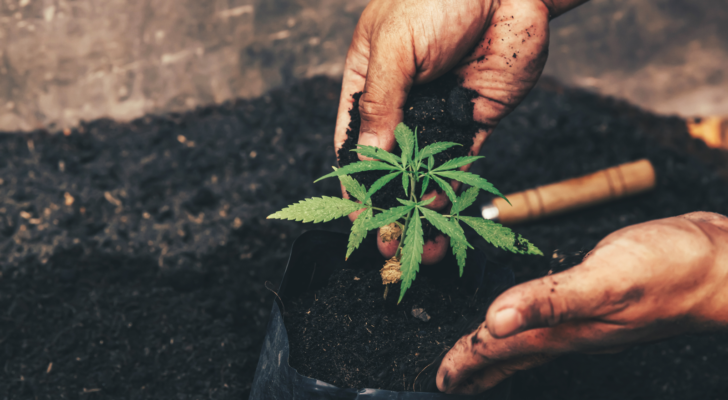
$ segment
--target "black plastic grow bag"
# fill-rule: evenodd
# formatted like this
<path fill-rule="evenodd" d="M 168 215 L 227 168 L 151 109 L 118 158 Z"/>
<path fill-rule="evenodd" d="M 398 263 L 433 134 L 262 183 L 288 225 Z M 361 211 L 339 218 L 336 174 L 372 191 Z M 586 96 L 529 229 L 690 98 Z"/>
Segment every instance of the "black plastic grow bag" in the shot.
<path fill-rule="evenodd" d="M 287 332 L 277 299 L 274 304 L 251 390 L 249 400 L 310 400 L 327 399 L 336 400 L 363 399 L 383 400 L 388 399 L 411 400 L 438 400 L 461 399 L 505 400 L 510 397 L 511 378 L 507 380 L 481 395 L 473 396 L 450 395 L 431 391 L 417 392 L 401 392 L 366 388 L 362 389 L 340 388 L 319 380 L 303 376 L 289 365 L 289 344 Z M 308 290 L 323 287 L 333 272 L 345 268 L 355 268 L 359 265 L 383 265 L 374 240 L 368 238 L 348 261 L 344 260 L 348 237 L 344 234 L 324 231 L 309 231 L 297 238 L 293 245 L 287 267 L 278 292 L 279 298 L 285 303 L 287 299 L 296 297 Z M 473 291 L 478 290 L 486 301 L 492 301 L 496 295 L 514 284 L 514 277 L 511 269 L 493 265 L 486 266 L 486 256 L 477 250 L 469 252 L 463 280 Z M 429 391 L 434 389 L 434 374 L 430 374 Z"/>

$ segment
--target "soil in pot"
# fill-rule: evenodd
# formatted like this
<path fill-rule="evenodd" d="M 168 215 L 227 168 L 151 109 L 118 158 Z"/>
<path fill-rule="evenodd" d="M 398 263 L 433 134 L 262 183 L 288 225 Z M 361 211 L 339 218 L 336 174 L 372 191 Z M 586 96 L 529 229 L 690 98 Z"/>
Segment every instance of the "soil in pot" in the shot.
<path fill-rule="evenodd" d="M 286 304 L 285 317 L 290 343 L 290 365 L 300 373 L 341 387 L 386 389 L 396 391 L 435 391 L 431 379 L 439 364 L 439 359 L 461 336 L 475 327 L 468 322 L 474 317 L 484 315 L 486 303 L 477 293 L 464 287 L 463 280 L 421 275 L 398 306 L 397 301 L 399 294 L 399 285 L 391 285 L 387 298 L 383 298 L 384 288 L 378 270 L 344 269 L 332 274 L 326 287 L 304 293 L 301 297 Z"/>

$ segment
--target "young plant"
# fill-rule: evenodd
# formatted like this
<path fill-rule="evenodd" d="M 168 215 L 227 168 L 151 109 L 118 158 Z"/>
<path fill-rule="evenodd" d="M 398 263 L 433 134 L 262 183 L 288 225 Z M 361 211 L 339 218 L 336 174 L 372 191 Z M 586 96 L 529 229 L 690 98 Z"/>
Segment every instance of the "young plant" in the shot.
<path fill-rule="evenodd" d="M 382 271 L 383 283 L 387 285 L 385 296 L 390 284 L 401 281 L 400 302 L 415 279 L 420 266 L 424 243 L 422 219 L 426 219 L 444 234 L 450 237 L 450 243 L 462 276 L 468 248 L 472 248 L 465 236 L 461 223 L 468 225 L 492 245 L 515 253 L 543 255 L 538 248 L 509 229 L 489 220 L 459 214 L 475 201 L 481 189 L 508 200 L 490 183 L 477 175 L 457 169 L 484 157 L 478 156 L 456 157 L 435 168 L 433 156 L 458 144 L 451 142 L 438 142 L 419 149 L 416 133 L 400 122 L 394 133 L 402 153 L 398 156 L 376 147 L 359 145 L 354 151 L 376 161 L 359 161 L 337 169 L 315 181 L 337 176 L 348 193 L 358 201 L 330 197 L 310 198 L 289 206 L 269 216 L 269 219 L 284 219 L 319 223 L 346 216 L 355 211 L 363 210 L 352 225 L 346 259 L 359 247 L 369 230 L 381 228 L 380 234 L 385 241 L 400 238 L 399 245 L 393 258 L 387 261 Z M 396 199 L 403 205 L 387 209 L 378 208 L 372 202 L 372 195 L 397 177 L 401 180 L 407 199 Z M 434 200 L 434 196 L 422 201 L 430 180 L 440 186 L 452 203 L 450 215 L 442 215 L 425 207 Z M 373 170 L 391 171 L 371 185 L 368 189 L 354 179 L 351 174 Z M 472 186 L 458 197 L 447 180 L 454 180 Z M 416 185 L 422 181 L 420 194 L 415 192 Z"/>

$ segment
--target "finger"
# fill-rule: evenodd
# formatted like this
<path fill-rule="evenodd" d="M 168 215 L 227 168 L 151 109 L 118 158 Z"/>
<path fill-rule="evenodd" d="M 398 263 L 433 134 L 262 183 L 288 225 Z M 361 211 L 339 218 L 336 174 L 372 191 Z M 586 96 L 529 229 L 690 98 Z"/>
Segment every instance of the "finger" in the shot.
<path fill-rule="evenodd" d="M 548 13 L 544 5 L 537 2 L 533 7 L 515 3 L 503 3 L 492 19 L 483 39 L 476 47 L 474 52 L 456 69 L 456 73 L 463 79 L 463 87 L 473 90 L 479 94 L 474 100 L 474 116 L 476 121 L 492 128 L 504 117 L 511 112 L 536 83 L 541 74 L 548 55 Z"/>
<path fill-rule="evenodd" d="M 627 249 L 615 246 L 600 245 L 579 265 L 569 270 L 524 283 L 508 290 L 502 294 L 491 304 L 486 317 L 486 321 L 489 332 L 496 338 L 504 338 L 529 329 L 552 326 L 568 321 L 601 317 L 622 310 L 639 301 L 644 294 L 644 289 L 639 285 L 634 285 L 631 279 L 620 272 L 625 265 L 615 265 Z"/>
<path fill-rule="evenodd" d="M 347 56 L 345 63 L 340 99 L 338 108 L 334 139 L 334 148 L 337 153 L 347 139 L 347 131 L 351 122 L 350 111 L 353 107 L 355 100 L 353 95 L 364 90 L 368 65 L 369 51 L 369 42 L 363 27 L 359 24 L 356 29 Z"/>
<path fill-rule="evenodd" d="M 591 322 L 568 322 L 553 328 L 541 328 L 528 331 L 503 339 L 494 338 L 484 324 L 476 331 L 460 339 L 444 358 L 438 371 L 437 384 L 441 391 L 450 392 L 464 385 L 469 387 L 468 380 L 489 368 L 499 365 L 507 365 L 511 362 L 524 362 L 524 366 L 528 365 L 528 360 L 534 357 L 553 357 L 572 351 L 580 351 L 609 346 L 616 346 L 629 339 L 618 334 L 622 328 L 621 326 L 597 321 Z M 492 377 L 483 377 L 482 387 L 494 383 L 500 377 L 494 372 Z"/>
<path fill-rule="evenodd" d="M 450 238 L 442 235 L 437 235 L 434 239 L 426 241 L 423 248 L 422 259 L 422 264 L 427 265 L 435 264 L 443 259 L 446 254 L 449 247 Z M 393 257 L 395 254 L 400 242 L 399 240 L 393 240 L 385 243 L 377 232 L 377 245 L 382 256 L 388 259 Z"/>
<path fill-rule="evenodd" d="M 404 104 L 413 82 L 416 70 L 413 45 L 412 40 L 407 39 L 408 32 L 400 25 L 391 20 L 385 20 L 382 24 L 373 34 L 370 46 L 369 60 L 363 94 L 359 101 L 361 124 L 358 144 L 379 147 L 391 152 L 395 145 L 394 130 L 397 124 L 402 121 Z"/>
<path fill-rule="evenodd" d="M 544 364 L 558 357 L 557 356 L 545 354 L 535 354 L 537 355 L 526 356 L 498 363 L 477 372 L 459 382 L 457 385 L 452 384 L 449 377 L 443 376 L 443 386 L 440 390 L 450 394 L 455 394 L 472 395 L 481 393 L 496 386 L 496 385 L 515 374 L 516 372 L 530 369 Z"/>

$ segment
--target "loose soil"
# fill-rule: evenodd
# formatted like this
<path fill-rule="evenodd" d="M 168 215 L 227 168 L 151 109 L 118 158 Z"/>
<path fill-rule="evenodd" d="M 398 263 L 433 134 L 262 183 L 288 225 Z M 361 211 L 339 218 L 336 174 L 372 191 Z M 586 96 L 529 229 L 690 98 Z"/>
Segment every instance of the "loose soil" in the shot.
<path fill-rule="evenodd" d="M 286 309 L 285 321 L 288 328 L 291 352 L 290 364 L 300 373 L 341 387 L 386 389 L 398 391 L 429 390 L 439 362 L 438 357 L 444 354 L 455 341 L 468 331 L 469 321 L 474 315 L 484 312 L 486 304 L 473 292 L 459 286 L 459 280 L 446 281 L 420 276 L 398 306 L 399 285 L 392 285 L 386 301 L 383 297 L 384 288 L 378 271 L 345 269 L 331 276 L 328 285 L 321 289 L 307 293 L 300 299 L 289 304 Z M 430 318 L 426 322 L 413 316 L 414 309 L 423 309 Z"/>
<path fill-rule="evenodd" d="M 275 288 L 283 273 L 293 238 L 317 225 L 265 220 L 265 216 L 304 197 L 338 195 L 339 185 L 334 179 L 311 184 L 337 163 L 331 141 L 341 83 L 322 78 L 301 82 L 257 99 L 232 102 L 179 115 L 153 116 L 124 124 L 106 120 L 87 122 L 67 136 L 61 133 L 0 134 L 0 399 L 247 399 L 273 297 L 266 287 Z M 519 282 L 545 275 L 565 255 L 589 249 L 610 232 L 632 224 L 698 210 L 728 213 L 728 156 L 689 137 L 682 119 L 650 115 L 626 104 L 543 81 L 493 133 L 482 150 L 486 158 L 472 168 L 507 193 L 592 172 L 623 162 L 649 157 L 657 168 L 659 185 L 654 192 L 514 228 L 541 248 L 548 257 L 515 256 L 489 249 L 490 260 L 512 267 Z M 570 355 L 533 370 L 516 374 L 514 399 L 718 399 L 728 397 L 728 334 L 684 335 L 657 343 L 639 345 L 615 355 Z M 346 231 L 348 221 L 323 225 L 324 229 Z"/>

